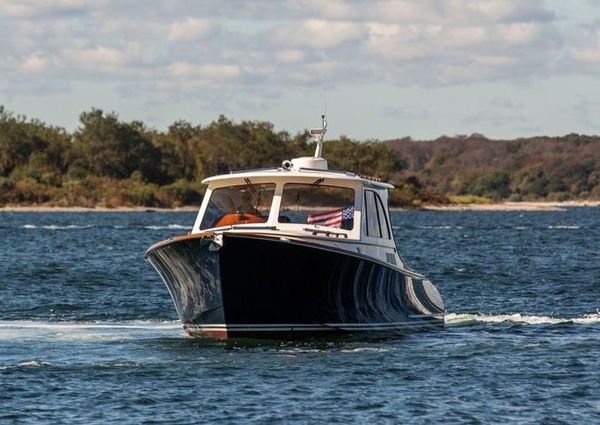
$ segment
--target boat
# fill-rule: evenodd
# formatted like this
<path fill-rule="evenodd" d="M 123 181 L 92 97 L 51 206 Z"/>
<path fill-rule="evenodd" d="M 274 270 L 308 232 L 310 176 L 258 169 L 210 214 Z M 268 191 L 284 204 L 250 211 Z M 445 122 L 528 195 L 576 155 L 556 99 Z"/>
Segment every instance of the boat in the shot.
<path fill-rule="evenodd" d="M 409 268 L 398 254 L 388 207 L 388 192 L 393 186 L 378 179 L 346 171 L 330 170 L 322 152 L 327 125 L 323 115 L 321 128 L 309 130 L 316 143 L 315 155 L 283 161 L 280 167 L 241 171 L 207 178 L 202 182 L 208 186 L 191 231 L 156 243 L 147 249 L 145 256 L 166 284 L 186 333 L 192 336 L 222 338 L 299 338 L 342 334 L 380 336 L 404 334 L 411 331 L 443 327 L 445 311 L 440 293 L 430 280 Z"/>

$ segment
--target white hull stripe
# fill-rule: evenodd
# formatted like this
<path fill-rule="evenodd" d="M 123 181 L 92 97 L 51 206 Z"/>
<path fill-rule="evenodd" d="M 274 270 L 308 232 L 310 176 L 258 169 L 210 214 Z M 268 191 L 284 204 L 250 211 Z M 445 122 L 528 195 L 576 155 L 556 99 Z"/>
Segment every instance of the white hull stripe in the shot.
<path fill-rule="evenodd" d="M 185 325 L 184 329 L 203 331 L 226 331 L 249 332 L 265 332 L 288 331 L 320 331 L 343 330 L 387 330 L 402 329 L 440 326 L 444 321 L 428 322 L 405 322 L 372 324 L 356 323 L 340 323 L 312 324 L 258 324 L 236 325 L 217 324 L 205 325 Z"/>

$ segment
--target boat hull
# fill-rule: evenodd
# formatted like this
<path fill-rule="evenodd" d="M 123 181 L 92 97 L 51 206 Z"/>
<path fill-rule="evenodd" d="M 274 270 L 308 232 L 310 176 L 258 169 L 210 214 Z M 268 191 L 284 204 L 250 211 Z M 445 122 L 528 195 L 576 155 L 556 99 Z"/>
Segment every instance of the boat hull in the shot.
<path fill-rule="evenodd" d="M 400 334 L 420 329 L 443 326 L 444 310 L 441 298 L 435 287 L 426 279 L 370 259 L 314 244 L 297 242 L 277 237 L 261 237 L 245 235 L 224 235 L 219 244 L 210 237 L 200 238 L 185 238 L 150 248 L 146 257 L 159 273 L 168 288 L 186 332 L 193 336 L 280 338 L 356 333 L 367 333 L 374 336 Z"/>

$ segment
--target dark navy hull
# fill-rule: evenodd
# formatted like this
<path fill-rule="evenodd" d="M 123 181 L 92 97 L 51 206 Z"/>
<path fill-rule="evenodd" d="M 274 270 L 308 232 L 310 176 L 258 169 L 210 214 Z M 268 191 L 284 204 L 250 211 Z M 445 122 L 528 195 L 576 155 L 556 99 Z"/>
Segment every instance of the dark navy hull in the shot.
<path fill-rule="evenodd" d="M 418 276 L 369 259 L 311 244 L 292 242 L 278 238 L 241 235 L 225 235 L 220 246 L 209 237 L 187 237 L 154 246 L 147 252 L 147 257 L 162 277 L 170 292 L 185 330 L 192 335 L 224 337 L 290 337 L 365 332 L 375 335 L 396 334 L 418 329 L 443 326 L 443 306 L 439 294 L 430 282 Z"/>

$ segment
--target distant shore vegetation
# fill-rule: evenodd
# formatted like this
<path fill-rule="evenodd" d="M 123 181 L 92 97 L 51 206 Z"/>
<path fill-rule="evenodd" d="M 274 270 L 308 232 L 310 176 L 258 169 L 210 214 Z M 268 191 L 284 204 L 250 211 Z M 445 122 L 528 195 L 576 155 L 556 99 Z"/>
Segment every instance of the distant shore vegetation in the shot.
<path fill-rule="evenodd" d="M 93 207 L 115 208 L 131 206 L 164 207 L 168 208 L 200 204 L 205 188 L 200 182 L 206 177 L 238 170 L 277 166 L 285 159 L 313 154 L 314 148 L 307 131 L 296 134 L 275 130 L 272 123 L 257 121 L 234 122 L 223 116 L 205 126 L 177 120 L 164 131 L 153 129 L 138 121 L 125 122 L 115 113 L 92 109 L 81 114 L 79 127 L 72 132 L 40 121 L 15 114 L 0 106 L 0 206 L 22 205 L 26 206 Z M 536 137 L 511 140 L 491 140 L 478 133 L 468 136 L 441 137 L 430 141 L 418 141 L 408 138 L 386 141 L 356 141 L 342 136 L 337 140 L 327 140 L 323 150 L 331 168 L 355 171 L 361 174 L 379 177 L 394 184 L 390 201 L 393 206 L 416 207 L 426 204 L 458 204 L 509 201 L 600 200 L 600 137 L 571 134 L 561 137 Z"/>

